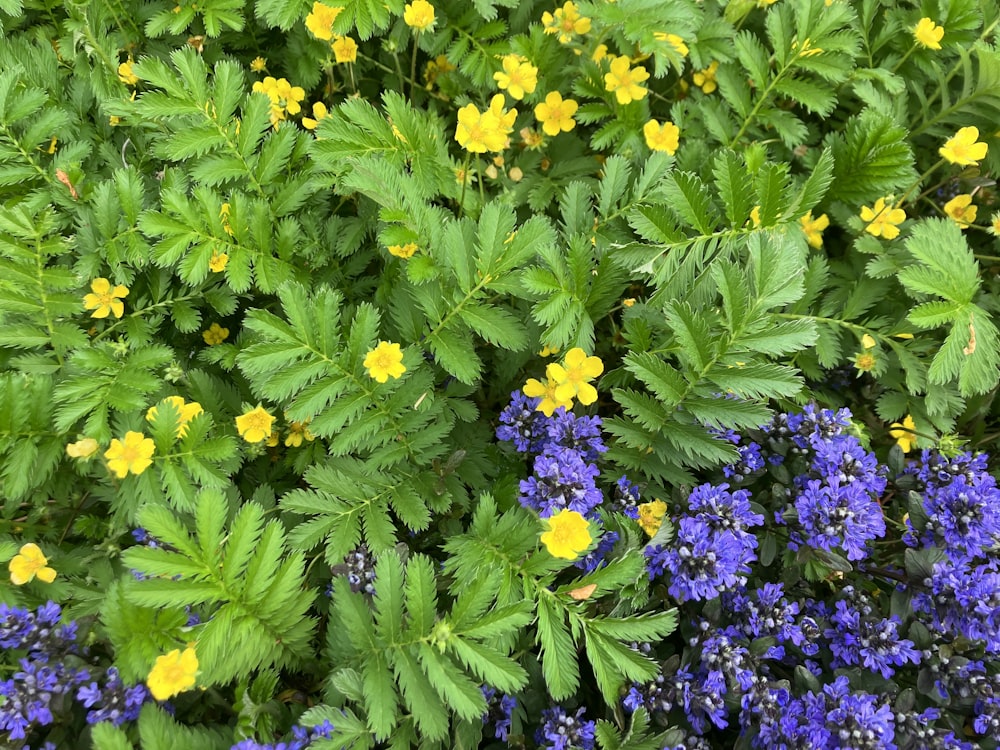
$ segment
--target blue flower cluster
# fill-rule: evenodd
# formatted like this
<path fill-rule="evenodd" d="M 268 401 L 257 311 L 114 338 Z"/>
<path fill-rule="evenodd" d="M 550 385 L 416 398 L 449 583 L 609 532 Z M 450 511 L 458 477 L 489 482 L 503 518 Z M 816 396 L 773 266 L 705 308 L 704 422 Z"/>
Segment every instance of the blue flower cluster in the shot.
<path fill-rule="evenodd" d="M 511 393 L 511 402 L 501 413 L 496 435 L 499 440 L 512 443 L 518 452 L 527 454 L 533 461 L 532 475 L 521 481 L 519 501 L 521 505 L 537 512 L 541 518 L 547 518 L 565 509 L 578 512 L 600 528 L 602 521 L 597 511 L 605 499 L 596 482 L 600 473 L 596 463 L 607 449 L 602 438 L 600 418 L 595 416 L 577 416 L 560 406 L 549 418 L 535 409 L 541 399 L 526 397 L 520 390 Z M 623 476 L 617 483 L 608 507 L 634 519 L 638 518 L 639 489 Z M 604 532 L 596 548 L 573 564 L 590 573 L 600 566 L 619 539 L 617 532 Z"/>
<path fill-rule="evenodd" d="M 123 683 L 116 668 L 110 666 L 106 671 L 103 687 L 94 681 L 80 687 L 75 697 L 89 710 L 87 714 L 87 723 L 94 724 L 104 721 L 109 721 L 118 726 L 125 722 L 137 719 L 142 706 L 149 697 L 148 689 L 142 684 L 127 686 Z"/>
<path fill-rule="evenodd" d="M 845 597 L 835 602 L 835 610 L 830 616 L 829 620 L 832 626 L 825 631 L 834 659 L 832 663 L 833 668 L 860 665 L 888 679 L 894 675 L 897 667 L 901 667 L 908 663 L 919 664 L 921 656 L 910 639 L 901 638 L 898 631 L 902 621 L 896 615 L 886 618 L 878 616 L 869 597 L 852 586 L 847 586 L 842 590 Z"/>
<path fill-rule="evenodd" d="M 656 680 L 631 686 L 622 703 L 629 712 L 642 707 L 664 724 L 683 726 L 706 741 L 722 737 L 732 747 L 734 713 L 744 743 L 755 748 L 800 748 L 972 750 L 960 727 L 1000 743 L 1000 679 L 988 658 L 1000 652 L 1000 487 L 987 470 L 985 457 L 966 454 L 947 458 L 928 450 L 889 487 L 888 469 L 849 432 L 851 412 L 808 407 L 801 413 L 781 414 L 757 432 L 719 434 L 737 446 L 739 460 L 722 471 L 731 484 L 703 484 L 693 490 L 684 509 L 672 518 L 676 531 L 673 541 L 645 549 L 650 577 L 665 576 L 669 592 L 691 615 L 686 649 L 666 662 Z M 777 525 L 767 530 L 771 542 L 787 534 L 786 562 L 806 563 L 781 583 L 766 580 L 782 574 L 762 571 L 757 588 L 746 587 L 760 548 L 752 530 L 773 518 Z M 899 535 L 884 544 L 890 558 L 870 561 L 875 541 L 888 533 L 882 502 L 895 513 L 911 488 L 904 542 L 908 548 L 904 568 Z M 937 704 L 929 708 L 924 697 L 897 698 L 899 687 L 919 679 L 924 686 L 932 675 Z M 766 517 L 750 501 L 750 484 L 776 513 Z M 839 571 L 809 549 L 847 557 Z M 816 599 L 816 583 L 836 596 Z M 839 583 L 854 562 L 857 576 Z M 802 666 L 795 680 L 800 692 L 794 692 L 788 679 Z M 888 680 L 886 689 L 858 689 Z M 807 691 L 799 676 L 820 684 Z M 688 748 L 690 737 L 681 744 L 672 738 L 671 748 Z M 721 606 L 697 605 L 721 597 Z"/>
<path fill-rule="evenodd" d="M 939 558 L 933 565 L 933 574 L 924 579 L 912 582 L 912 607 L 931 630 L 949 641 L 959 636 L 982 644 L 988 654 L 1000 653 L 1000 491 L 995 478 L 987 472 L 985 456 L 962 453 L 950 458 L 925 449 L 918 462 L 906 472 L 916 480 L 922 502 L 922 513 L 911 514 L 907 520 L 909 531 L 902 539 L 906 544 Z"/>
<path fill-rule="evenodd" d="M 19 667 L 8 680 L 0 681 L 0 731 L 7 732 L 10 740 L 24 740 L 34 729 L 49 726 L 60 716 L 71 711 L 74 698 L 89 710 L 86 717 L 88 725 L 109 720 L 117 725 L 136 718 L 142 705 L 148 699 L 148 692 L 143 685 L 127 686 L 121 681 L 115 668 L 108 669 L 102 688 L 92 680 L 88 670 L 70 665 L 80 650 L 76 642 L 78 628 L 75 622 L 62 623 L 62 608 L 50 601 L 38 607 L 35 612 L 0 603 L 0 645 L 5 651 L 23 653 L 18 660 Z"/>
<path fill-rule="evenodd" d="M 335 727 L 327 720 L 321 724 L 311 729 L 299 726 L 293 726 L 291 731 L 293 736 L 291 740 L 270 744 L 259 743 L 252 739 L 245 739 L 232 746 L 230 750 L 303 750 L 311 745 L 316 740 L 330 738 Z"/>
<path fill-rule="evenodd" d="M 843 433 L 844 428 L 849 424 L 850 412 L 844 409 L 838 411 L 816 410 L 810 406 L 801 414 L 778 415 L 768 429 L 779 436 L 787 431 L 792 453 L 812 458 L 807 471 L 797 476 L 794 481 L 796 493 L 792 506 L 776 516 L 778 523 L 790 522 L 792 526 L 790 547 L 795 550 L 801 545 L 828 551 L 845 550 L 848 560 L 862 560 L 868 555 L 868 542 L 885 535 L 885 523 L 879 500 L 887 485 L 884 471 L 873 454 L 865 450 L 854 436 Z"/>
<path fill-rule="evenodd" d="M 488 706 L 488 712 L 482 716 L 483 724 L 492 728 L 493 736 L 498 740 L 507 741 L 511 726 L 513 712 L 517 705 L 517 699 L 513 696 L 501 693 L 493 688 L 483 685 L 481 690 Z"/>
<path fill-rule="evenodd" d="M 677 535 L 671 544 L 647 546 L 645 552 L 650 580 L 665 573 L 670 573 L 669 594 L 679 601 L 717 598 L 721 592 L 745 584 L 750 563 L 756 560 L 757 538 L 746 529 L 763 524 L 763 516 L 752 511 L 747 490 L 729 491 L 729 485 L 724 483 L 717 486 L 705 484 L 694 489 L 688 499 L 688 511 L 679 518 Z"/>
<path fill-rule="evenodd" d="M 585 707 L 579 708 L 575 714 L 570 714 L 559 705 L 542 711 L 543 724 L 535 733 L 535 743 L 543 750 L 593 750 L 595 743 L 596 722 L 583 719 Z"/>

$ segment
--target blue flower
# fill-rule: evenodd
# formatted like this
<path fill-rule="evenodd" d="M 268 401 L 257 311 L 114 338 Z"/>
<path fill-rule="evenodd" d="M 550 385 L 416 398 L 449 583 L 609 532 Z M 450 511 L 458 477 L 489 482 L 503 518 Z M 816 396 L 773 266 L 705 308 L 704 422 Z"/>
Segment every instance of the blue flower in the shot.
<path fill-rule="evenodd" d="M 640 498 L 640 494 L 639 487 L 631 483 L 626 476 L 622 476 L 616 483 L 611 503 L 613 509 L 624 514 L 628 517 L 636 521 L 639 517 L 638 505 Z"/>
<path fill-rule="evenodd" d="M 487 713 L 483 715 L 482 720 L 484 724 L 493 726 L 494 737 L 502 741 L 506 741 L 510 731 L 513 711 L 517 705 L 517 699 L 513 696 L 500 693 L 493 688 L 485 685 L 480 688 L 489 708 Z"/>
<path fill-rule="evenodd" d="M 869 541 L 885 535 L 885 524 L 881 506 L 868 493 L 860 483 L 836 484 L 826 484 L 818 480 L 809 480 L 793 504 L 805 537 L 805 543 L 813 547 L 831 551 L 839 547 L 845 550 L 850 561 L 864 559 L 868 553 L 866 546 Z"/>
<path fill-rule="evenodd" d="M 596 548 L 589 552 L 589 553 L 573 562 L 574 566 L 588 573 L 593 572 L 605 563 L 605 558 L 613 549 L 619 538 L 619 533 L 612 531 L 604 531 Z"/>
<path fill-rule="evenodd" d="M 915 649 L 913 641 L 899 637 L 898 628 L 902 624 L 898 617 L 882 618 L 875 613 L 870 598 L 848 585 L 843 591 L 847 597 L 837 601 L 829 622 L 835 627 L 826 630 L 825 635 L 830 641 L 830 648 L 835 657 L 833 667 L 861 665 L 887 679 L 895 675 L 895 669 L 908 663 L 919 664 L 920 652 Z"/>
<path fill-rule="evenodd" d="M 555 452 L 546 452 L 535 459 L 533 476 L 520 482 L 520 502 L 523 506 L 537 511 L 542 518 L 546 518 L 564 509 L 573 510 L 587 517 L 602 501 L 602 495 L 595 482 L 599 472 L 596 466 L 587 463 L 576 450 L 560 449 Z"/>
<path fill-rule="evenodd" d="M 92 682 L 79 688 L 76 695 L 77 699 L 83 703 L 84 707 L 92 709 L 87 713 L 87 724 L 94 724 L 105 721 L 111 721 L 115 726 L 137 719 L 142 706 L 149 696 L 147 688 L 142 684 L 126 687 L 120 678 L 116 668 L 111 667 L 106 670 L 106 681 L 102 689 L 97 682 Z"/>
<path fill-rule="evenodd" d="M 542 711 L 543 725 L 536 731 L 535 738 L 536 744 L 547 750 L 590 750 L 594 748 L 596 726 L 595 722 L 582 719 L 585 712 L 585 707 L 579 708 L 575 714 L 568 714 L 560 705 Z"/>
<path fill-rule="evenodd" d="M 548 438 L 546 426 L 547 420 L 541 412 L 535 411 L 540 399 L 536 397 L 527 397 L 519 390 L 511 393 L 511 402 L 501 413 L 499 417 L 501 424 L 496 431 L 497 440 L 512 442 L 518 452 L 538 453 Z"/>
<path fill-rule="evenodd" d="M 709 526 L 700 518 L 681 518 L 679 525 L 676 541 L 668 548 L 664 557 L 665 568 L 672 575 L 668 592 L 679 602 L 690 600 L 712 599 L 718 597 L 722 589 L 731 589 L 746 582 L 746 575 L 750 573 L 749 563 L 756 559 L 756 555 L 732 532 L 713 533 Z"/>
<path fill-rule="evenodd" d="M 596 462 L 607 449 L 603 442 L 601 432 L 601 419 L 596 416 L 577 417 L 560 406 L 547 421 L 546 428 L 548 439 L 544 449 L 554 452 L 556 448 L 570 449 L 581 454 L 585 461 Z"/>
<path fill-rule="evenodd" d="M 0 682 L 0 695 L 5 699 L 0 706 L 0 731 L 6 731 L 10 740 L 25 739 L 29 730 L 35 727 L 46 726 L 53 723 L 54 719 L 51 709 L 52 702 L 58 695 L 71 694 L 75 685 L 90 678 L 87 672 L 71 670 L 60 663 L 51 666 L 41 661 L 20 659 L 21 670 L 14 673 L 11 679 Z"/>

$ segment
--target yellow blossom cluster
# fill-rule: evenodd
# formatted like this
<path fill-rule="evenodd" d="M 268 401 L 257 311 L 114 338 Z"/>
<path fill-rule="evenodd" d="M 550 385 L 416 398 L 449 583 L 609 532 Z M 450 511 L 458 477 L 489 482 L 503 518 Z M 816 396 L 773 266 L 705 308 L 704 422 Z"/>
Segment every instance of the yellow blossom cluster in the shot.
<path fill-rule="evenodd" d="M 545 12 L 542 17 L 542 22 L 545 34 L 558 34 L 559 43 L 567 44 L 574 40 L 575 36 L 588 33 L 591 28 L 591 19 L 581 16 L 577 4 L 568 1 L 553 13 Z"/>
<path fill-rule="evenodd" d="M 489 108 L 482 112 L 473 104 L 469 104 L 459 110 L 455 138 L 460 145 L 472 153 L 499 152 L 506 147 L 517 113 L 516 109 L 504 110 L 505 99 L 503 94 L 497 94 L 492 98 Z"/>
<path fill-rule="evenodd" d="M 270 101 L 270 119 L 273 127 L 277 128 L 280 122 L 286 119 L 286 115 L 297 115 L 301 110 L 300 102 L 305 98 L 305 92 L 303 88 L 298 86 L 292 86 L 286 78 L 276 79 L 272 76 L 266 76 L 263 81 L 255 82 L 252 88 L 253 92 L 265 94 Z"/>
<path fill-rule="evenodd" d="M 546 380 L 544 384 L 535 379 L 528 379 L 522 390 L 526 396 L 542 398 L 535 409 L 550 417 L 557 408 L 563 407 L 568 410 L 572 408 L 574 398 L 584 405 L 593 404 L 597 399 L 597 390 L 588 382 L 603 373 L 603 362 L 597 356 L 588 356 L 582 348 L 569 349 L 562 363 L 549 363 L 546 368 Z"/>

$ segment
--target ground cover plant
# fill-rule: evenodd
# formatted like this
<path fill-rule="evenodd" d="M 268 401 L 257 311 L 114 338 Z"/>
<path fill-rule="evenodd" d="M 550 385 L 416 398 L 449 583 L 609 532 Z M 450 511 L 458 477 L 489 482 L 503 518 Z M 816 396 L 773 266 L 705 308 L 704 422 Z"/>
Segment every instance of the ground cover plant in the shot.
<path fill-rule="evenodd" d="M 10 575 L 0 589 L 0 746 L 15 748 L 520 748 L 630 750 L 729 748 L 996 748 L 1000 735 L 1000 490 L 992 472 L 998 441 L 1000 210 L 996 197 L 1000 6 L 991 0 L 794 0 L 440 1 L 361 0 L 0 0 L 0 556 Z"/>

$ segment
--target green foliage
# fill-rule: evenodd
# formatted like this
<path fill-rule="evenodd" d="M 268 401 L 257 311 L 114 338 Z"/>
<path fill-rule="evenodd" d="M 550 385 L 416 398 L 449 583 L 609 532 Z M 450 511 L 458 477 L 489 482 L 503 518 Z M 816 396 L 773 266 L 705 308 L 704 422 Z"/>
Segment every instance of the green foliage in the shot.
<path fill-rule="evenodd" d="M 487 612 L 494 596 L 470 587 L 456 597 L 448 614 L 438 611 L 438 586 L 432 562 L 424 555 L 411 556 L 405 563 L 394 550 L 379 556 L 376 568 L 377 587 L 371 610 L 363 594 L 352 593 L 346 579 L 340 577 L 334 582 L 329 649 L 337 667 L 333 680 L 352 680 L 360 689 L 366 709 L 367 726 L 376 742 L 393 736 L 404 717 L 428 740 L 443 740 L 448 736 L 449 719 L 479 720 L 487 708 L 478 686 L 482 682 L 511 693 L 524 686 L 528 673 L 509 656 L 510 649 L 491 645 L 504 642 L 530 621 L 530 610 L 524 602 Z"/>
<path fill-rule="evenodd" d="M 192 535 L 177 514 L 162 506 L 148 506 L 140 509 L 138 520 L 149 533 L 173 549 L 133 547 L 124 553 L 125 564 L 145 575 L 147 579 L 132 581 L 124 587 L 127 600 L 142 607 L 182 610 L 184 606 L 212 604 L 215 613 L 199 634 L 198 649 L 201 678 L 207 684 L 224 683 L 260 667 L 298 665 L 306 658 L 315 620 L 306 616 L 314 595 L 303 590 L 304 560 L 301 554 L 287 551 L 285 531 L 278 521 L 265 522 L 263 508 L 252 502 L 244 503 L 228 523 L 230 505 L 220 491 L 204 490 L 197 495 Z M 242 643 L 242 648 L 232 649 L 232 643 Z"/>
<path fill-rule="evenodd" d="M 908 320 L 921 329 L 948 326 L 950 330 L 943 345 L 934 357 L 928 372 L 929 384 L 944 385 L 956 380 L 963 396 L 984 393 L 995 387 L 1000 379 L 1000 341 L 996 327 L 987 311 L 972 301 L 977 298 L 981 283 L 975 258 L 954 221 L 929 220 L 916 227 L 905 245 L 915 262 L 900 271 L 899 280 L 905 289 L 919 301 L 931 296 L 943 298 L 920 303 L 908 314 Z"/>
<path fill-rule="evenodd" d="M 83 735 L 84 715 L 68 699 L 50 736 L 104 748 L 225 748 L 249 736 L 271 744 L 328 719 L 337 735 L 316 747 L 473 748 L 490 741 L 481 685 L 518 698 L 510 736 L 530 738 L 546 705 L 586 706 L 602 750 L 658 750 L 683 743 L 682 731 L 641 710 L 624 715 L 623 691 L 679 666 L 688 639 L 663 579 L 648 581 L 645 546 L 668 545 L 691 484 L 717 480 L 738 455 L 725 431 L 756 437 L 775 411 L 806 403 L 851 409 L 860 439 L 902 471 L 892 423 L 913 417 L 916 449 L 937 443 L 995 450 L 1000 359 L 996 237 L 1000 55 L 994 45 L 997 4 L 957 0 L 915 8 L 866 0 L 701 3 L 676 0 L 577 3 L 579 27 L 567 7 L 505 0 L 435 0 L 435 23 L 419 32 L 405 23 L 403 0 L 338 0 L 328 39 L 316 37 L 312 0 L 68 3 L 0 2 L 0 561 L 37 542 L 58 574 L 55 582 L 6 587 L 3 601 L 28 608 L 56 599 L 80 624 L 94 672 L 113 664 L 130 684 L 145 680 L 158 656 L 194 643 L 202 692 L 177 696 L 175 717 L 148 705 L 135 726 L 98 725 Z M 496 439 L 502 409 L 530 377 L 554 388 L 550 367 L 575 347 L 603 361 L 596 402 L 573 411 L 600 418 L 608 450 L 597 459 L 604 502 L 589 520 L 594 543 L 619 537 L 591 573 L 550 555 L 538 541 L 543 522 L 519 500 L 535 459 Z M 614 505 L 612 483 L 622 475 L 670 510 L 653 538 Z M 952 165 L 938 153 L 945 140 L 973 125 L 991 151 L 976 164 Z M 802 574 L 820 581 L 849 562 L 806 552 L 785 558 L 788 586 Z M 404 373 L 379 384 L 366 360 L 381 341 L 400 345 Z M 858 215 L 879 200 L 907 214 L 892 240 Z M 540 106 L 553 91 L 579 106 L 554 136 Z M 83 302 L 101 282 L 127 288 L 121 314 Z M 510 55 L 538 70 L 518 98 L 502 73 Z M 352 561 L 375 557 L 374 597 L 352 590 Z M 941 50 L 923 48 L 911 32 L 925 14 L 945 29 Z M 273 422 L 255 443 L 237 420 L 259 406 Z M 979 214 L 960 228 L 945 207 L 952 196 L 967 195 Z M 626 57 L 638 86 L 614 92 L 611 58 Z M 678 127 L 677 147 L 646 137 L 650 125 Z M 109 465 L 130 432 L 151 456 L 132 453 Z M 767 531 L 757 553 L 773 563 L 783 542 Z M 499 92 L 512 119 L 501 127 L 489 105 Z M 353 62 L 340 62 L 330 42 L 359 45 Z M 889 549 L 900 520 L 884 497 Z M 499 152 L 470 141 L 499 128 Z M 483 118 L 458 120 L 469 103 Z M 630 645 L 654 643 L 652 658 Z"/>

